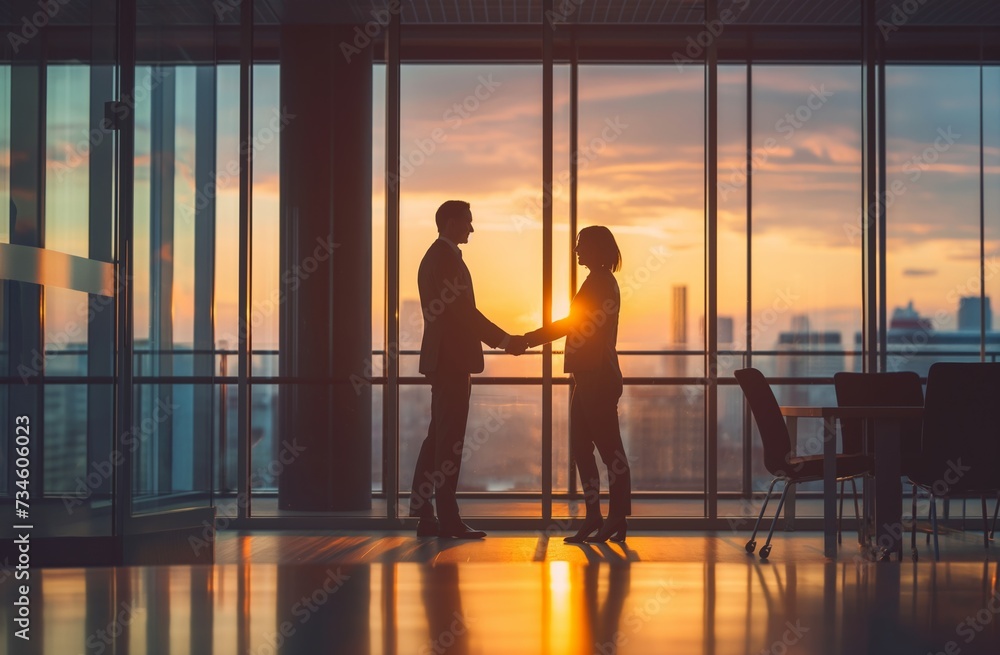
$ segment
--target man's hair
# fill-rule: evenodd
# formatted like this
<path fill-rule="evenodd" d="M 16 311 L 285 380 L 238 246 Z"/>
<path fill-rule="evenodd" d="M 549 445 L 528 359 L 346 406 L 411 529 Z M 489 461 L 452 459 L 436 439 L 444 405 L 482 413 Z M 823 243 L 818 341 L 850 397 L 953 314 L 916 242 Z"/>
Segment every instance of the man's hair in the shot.
<path fill-rule="evenodd" d="M 582 229 L 577 236 L 580 241 L 585 240 L 593 245 L 594 254 L 597 261 L 595 263 L 614 272 L 618 271 L 621 267 L 622 261 L 620 250 L 611 231 L 606 226 L 590 226 Z"/>
<path fill-rule="evenodd" d="M 464 220 L 466 214 L 470 208 L 470 203 L 459 200 L 448 200 L 439 207 L 436 213 L 435 218 L 438 231 L 441 232 L 447 226 L 448 222 L 454 219 Z"/>

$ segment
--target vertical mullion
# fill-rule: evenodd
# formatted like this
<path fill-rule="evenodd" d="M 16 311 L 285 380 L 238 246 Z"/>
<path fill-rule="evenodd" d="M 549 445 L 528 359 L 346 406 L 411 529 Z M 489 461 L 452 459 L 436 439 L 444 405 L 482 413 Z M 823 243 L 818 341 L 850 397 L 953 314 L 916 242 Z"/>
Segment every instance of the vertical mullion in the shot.
<path fill-rule="evenodd" d="M 705 275 L 705 345 L 706 359 L 705 434 L 707 451 L 705 461 L 706 514 L 710 520 L 716 518 L 718 513 L 717 487 L 718 483 L 718 433 L 717 416 L 718 394 L 717 271 L 718 260 L 717 245 L 717 233 L 718 97 L 718 56 L 716 43 L 714 39 L 706 50 L 705 73 L 705 190 L 706 252 Z M 706 30 L 713 25 L 718 13 L 716 0 L 707 0 L 705 6 L 705 24 Z"/>
<path fill-rule="evenodd" d="M 576 234 L 578 229 L 577 213 L 578 179 L 577 153 L 578 149 L 578 53 L 574 29 L 572 38 L 570 72 L 570 106 L 569 127 L 570 133 L 569 149 L 570 155 L 569 168 L 570 186 L 569 209 L 569 293 L 571 297 L 575 294 L 577 287 L 577 273 L 574 254 Z M 576 472 L 573 458 L 569 457 L 567 461 L 568 467 L 568 490 L 571 495 L 575 494 L 577 489 Z M 571 401 L 567 406 L 567 427 L 572 431 Z M 569 392 L 572 394 L 572 380 Z"/>
<path fill-rule="evenodd" d="M 863 71 L 862 170 L 862 268 L 863 327 L 864 331 L 863 348 L 863 372 L 873 372 L 877 370 L 878 360 L 877 344 L 879 339 L 879 328 L 876 318 L 878 314 L 878 292 L 876 276 L 878 249 L 872 237 L 877 233 L 878 203 L 876 169 L 877 144 L 876 137 L 877 118 L 875 52 L 876 35 L 875 28 L 875 0 L 860 0 L 862 11 L 862 33 Z"/>
<path fill-rule="evenodd" d="M 887 203 L 883 202 L 886 197 L 886 166 L 885 77 L 885 63 L 883 57 L 878 56 L 877 61 L 876 105 L 877 115 L 877 148 L 876 152 L 878 188 L 878 198 L 884 200 L 877 205 L 879 209 L 878 237 L 876 243 L 879 264 L 878 285 L 878 353 L 879 371 L 887 371 L 887 332 L 888 328 L 887 309 L 887 284 L 886 280 L 887 270 Z"/>
<path fill-rule="evenodd" d="M 752 305 L 752 180 L 753 171 L 752 150 L 752 63 L 748 55 L 746 66 L 746 104 L 745 108 L 746 122 L 745 137 L 746 161 L 745 165 L 746 175 L 746 308 L 745 335 L 746 367 L 752 367 L 753 336 L 751 327 Z M 749 405 L 744 402 L 743 423 L 743 493 L 749 499 L 752 490 L 752 424 Z"/>
<path fill-rule="evenodd" d="M 385 46 L 386 83 L 385 134 L 386 145 L 385 160 L 385 260 L 386 264 L 385 299 L 386 331 L 384 341 L 387 346 L 383 361 L 386 379 L 383 395 L 383 450 L 384 466 L 383 477 L 386 495 L 387 518 L 394 519 L 398 517 L 398 469 L 399 421 L 398 408 L 399 386 L 399 358 L 390 354 L 389 344 L 397 343 L 399 323 L 399 192 L 400 116 L 400 86 L 401 68 L 399 52 L 400 30 L 400 15 L 394 12 L 386 33 Z"/>
<path fill-rule="evenodd" d="M 980 37 L 979 92 L 979 178 L 980 248 L 980 304 L 979 308 L 980 320 L 980 362 L 986 362 L 986 321 L 985 258 L 985 209 L 984 186 L 985 182 L 984 173 L 984 127 L 983 122 L 984 118 L 983 95 L 984 91 L 983 82 L 983 54 L 982 31 Z"/>
<path fill-rule="evenodd" d="M 252 149 L 245 146 L 240 150 L 239 249 L 239 319 L 241 326 L 238 338 L 238 408 L 237 427 L 238 449 L 237 498 L 244 498 L 245 502 L 237 502 L 238 519 L 243 520 L 250 516 L 250 428 L 251 424 L 250 381 L 250 372 L 252 340 L 251 307 L 252 224 L 251 198 L 252 190 Z M 240 140 L 243 145 L 252 143 L 252 128 L 253 0 L 244 0 L 241 6 L 240 21 Z"/>
<path fill-rule="evenodd" d="M 134 106 L 120 118 L 118 123 L 119 137 L 117 200 L 118 228 L 115 247 L 117 280 L 115 288 L 117 317 L 115 330 L 116 372 L 115 404 L 116 430 L 116 449 L 130 455 L 123 458 L 121 466 L 116 466 L 112 478 L 112 493 L 114 513 L 113 534 L 120 537 L 124 534 L 131 512 L 134 453 L 128 446 L 126 439 L 131 432 L 133 403 L 133 352 L 133 284 L 134 176 L 135 142 L 134 135 L 135 115 Z M 119 2 L 117 15 L 118 25 L 118 57 L 119 77 L 118 99 L 135 97 L 136 22 L 135 3 Z M 117 540 L 116 560 L 120 557 L 123 549 L 123 541 Z"/>
<path fill-rule="evenodd" d="M 206 280 L 206 284 L 194 286 L 194 349 L 202 352 L 194 356 L 194 374 L 200 376 L 215 376 L 215 350 L 214 319 L 216 267 L 216 202 L 213 196 L 201 208 L 198 202 L 195 206 L 195 279 Z M 210 189 L 216 168 L 217 120 L 217 67 L 214 62 L 210 65 L 196 66 L 195 143 L 196 153 L 194 169 L 195 189 Z M 213 408 L 216 386 L 212 384 L 200 388 L 209 392 L 205 394 L 196 393 L 194 399 L 194 423 L 198 430 L 213 434 Z M 215 449 L 211 440 L 198 440 L 195 445 L 196 463 L 208 462 L 206 488 L 212 494 Z M 224 451 L 225 436 L 223 432 L 219 441 L 220 451 Z"/>
<path fill-rule="evenodd" d="M 543 87 L 543 172 L 543 304 L 542 311 L 543 325 L 548 325 L 552 322 L 553 224 L 552 200 L 553 178 L 552 172 L 553 156 L 553 33 L 555 26 L 543 18 L 541 25 L 542 33 Z M 552 517 L 552 345 L 548 342 L 543 348 L 542 378 L 542 518 L 547 521 Z M 543 17 L 552 17 L 553 0 L 543 0 Z"/>

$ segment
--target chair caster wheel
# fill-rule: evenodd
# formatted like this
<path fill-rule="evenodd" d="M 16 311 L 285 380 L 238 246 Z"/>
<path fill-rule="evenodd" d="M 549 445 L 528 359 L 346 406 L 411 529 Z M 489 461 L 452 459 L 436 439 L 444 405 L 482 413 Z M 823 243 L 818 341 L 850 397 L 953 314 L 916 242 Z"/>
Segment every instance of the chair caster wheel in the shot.
<path fill-rule="evenodd" d="M 756 540 L 749 540 L 745 545 L 745 549 L 748 554 L 752 554 L 756 548 Z"/>
<path fill-rule="evenodd" d="M 766 560 L 771 552 L 771 545 L 765 545 L 760 551 L 759 556 L 761 560 Z"/>

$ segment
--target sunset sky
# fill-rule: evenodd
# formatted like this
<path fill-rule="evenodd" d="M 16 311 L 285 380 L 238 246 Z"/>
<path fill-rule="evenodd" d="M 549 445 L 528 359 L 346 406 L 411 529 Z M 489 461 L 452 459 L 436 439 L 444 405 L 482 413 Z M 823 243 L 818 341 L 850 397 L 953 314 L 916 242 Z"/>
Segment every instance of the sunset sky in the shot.
<path fill-rule="evenodd" d="M 475 278 L 477 302 L 486 314 L 509 332 L 538 328 L 542 314 L 541 188 L 542 124 L 542 74 L 538 65 L 404 65 L 402 75 L 401 298 L 415 298 L 418 261 L 435 236 L 434 209 L 447 198 L 471 201 L 476 231 L 463 251 Z M 625 295 L 619 344 L 622 349 L 670 347 L 672 288 L 687 286 L 689 348 L 699 347 L 704 309 L 703 68 L 665 65 L 581 65 L 579 88 L 579 226 L 607 224 L 619 240 L 625 266 L 617 277 Z M 861 69 L 856 66 L 758 66 L 753 71 L 752 315 L 757 348 L 770 348 L 795 315 L 808 314 L 812 330 L 839 330 L 848 345 L 861 325 L 861 242 L 856 230 L 861 208 Z M 941 329 L 954 329 L 959 296 L 978 293 L 979 157 L 979 69 L 975 67 L 895 67 L 887 71 L 889 219 L 888 309 L 911 301 Z M 87 160 L 87 67 L 52 66 L 49 73 L 47 247 L 86 256 Z M 735 318 L 738 346 L 746 318 L 746 68 L 723 65 L 719 78 L 719 314 Z M 177 82 L 174 281 L 174 339 L 177 346 L 191 342 L 193 306 L 194 68 L 181 66 L 173 72 Z M 278 136 L 259 147 L 254 164 L 254 302 L 262 308 L 278 289 Z M 568 171 L 569 167 L 569 67 L 555 67 L 555 315 L 566 311 L 569 297 Z M 987 293 L 1000 303 L 1000 283 L 991 266 L 1000 238 L 1000 67 L 989 67 L 984 77 Z M 237 183 L 220 177 L 217 210 L 217 340 L 234 344 L 237 291 Z M 384 68 L 375 66 L 373 127 L 374 333 L 379 348 L 383 329 L 384 205 Z M 136 338 L 148 333 L 148 247 L 149 100 L 137 104 L 136 190 L 137 278 Z M 218 169 L 237 157 L 238 69 L 221 65 L 218 69 Z M 255 72 L 255 134 L 262 135 L 277 110 L 279 77 L 276 65 L 260 65 Z M 49 330 L 59 326 L 86 295 L 53 290 L 47 316 Z M 265 310 L 254 336 L 255 348 L 277 343 L 278 312 Z M 9 126 L 0 127 L 0 196 L 8 196 Z M 10 97 L 9 69 L 0 68 L 0 100 Z M 3 222 L 0 238 L 8 239 L 9 224 Z M 140 66 L 138 80 L 151 74 Z"/>

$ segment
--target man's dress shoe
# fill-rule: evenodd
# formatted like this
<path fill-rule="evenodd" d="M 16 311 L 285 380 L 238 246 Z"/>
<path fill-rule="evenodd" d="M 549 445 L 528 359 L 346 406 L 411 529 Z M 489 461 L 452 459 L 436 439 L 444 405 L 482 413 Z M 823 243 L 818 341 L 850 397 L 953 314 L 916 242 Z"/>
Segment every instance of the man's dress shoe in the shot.
<path fill-rule="evenodd" d="M 479 530 L 475 530 L 463 523 L 461 523 L 456 526 L 446 526 L 442 525 L 439 531 L 438 536 L 445 538 L 466 539 L 481 539 L 486 537 L 486 532 Z"/>

